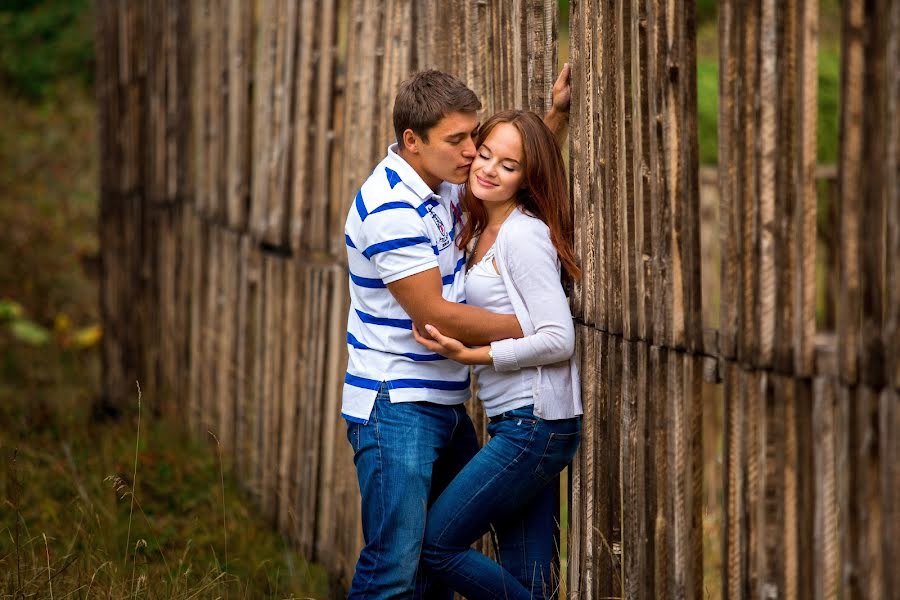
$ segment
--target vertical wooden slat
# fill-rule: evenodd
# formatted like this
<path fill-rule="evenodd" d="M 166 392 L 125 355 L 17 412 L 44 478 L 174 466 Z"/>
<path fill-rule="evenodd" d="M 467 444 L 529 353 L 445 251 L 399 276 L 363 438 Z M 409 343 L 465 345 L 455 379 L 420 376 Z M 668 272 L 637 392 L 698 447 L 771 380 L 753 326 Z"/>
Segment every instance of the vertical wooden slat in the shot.
<path fill-rule="evenodd" d="M 335 37 L 338 3 L 332 0 L 320 3 L 319 20 L 317 28 L 317 69 L 315 83 L 315 101 L 314 112 L 315 118 L 312 148 L 313 152 L 311 197 L 313 204 L 313 209 L 310 219 L 310 246 L 317 249 L 328 249 L 330 242 L 330 234 L 335 228 L 329 208 L 332 189 L 327 174 L 332 167 L 331 155 L 333 144 L 332 120 L 333 116 L 333 99 L 336 94 L 334 78 L 335 52 Z"/>
<path fill-rule="evenodd" d="M 737 149 L 738 133 L 737 124 L 739 112 L 738 97 L 738 53 L 740 41 L 740 20 L 741 12 L 738 4 L 732 1 L 720 2 L 718 23 L 719 75 L 718 83 L 719 93 L 717 134 L 718 144 L 719 241 L 721 261 L 720 318 L 718 347 L 722 357 L 735 358 L 738 332 L 740 282 L 739 278 L 740 256 L 738 252 L 739 247 L 740 218 L 738 188 L 738 154 Z"/>
<path fill-rule="evenodd" d="M 885 587 L 885 569 L 890 567 L 884 561 L 882 538 L 885 534 L 884 506 L 881 494 L 883 490 L 880 481 L 882 473 L 879 438 L 883 435 L 889 435 L 889 431 L 879 431 L 879 397 L 867 386 L 859 386 L 851 410 L 856 412 L 857 441 L 855 455 L 851 457 L 856 483 L 851 492 L 858 496 L 856 504 L 858 511 L 853 516 L 853 526 L 858 527 L 857 572 L 859 598 L 887 598 Z"/>
<path fill-rule="evenodd" d="M 228 60 L 228 143 L 226 161 L 227 184 L 224 201 L 226 205 L 226 222 L 232 228 L 243 230 L 247 225 L 250 188 L 251 116 L 250 77 L 254 63 L 252 41 L 254 29 L 253 16 L 253 4 L 242 0 L 229 0 L 227 8 L 228 24 L 227 56 Z"/>
<path fill-rule="evenodd" d="M 723 487 L 724 493 L 724 512 L 722 541 L 723 555 L 723 596 L 725 600 L 737 600 L 744 597 L 744 582 L 746 578 L 746 562 L 744 552 L 746 528 L 744 524 L 746 511 L 744 493 L 746 473 L 744 469 L 746 437 L 745 427 L 746 401 L 744 378 L 741 371 L 735 363 L 729 361 L 725 367 L 724 378 L 724 447 L 725 467 L 723 471 L 725 478 Z"/>
<path fill-rule="evenodd" d="M 631 0 L 631 30 L 632 79 L 636 82 L 631 90 L 634 97 L 631 116 L 634 149 L 633 160 L 633 176 L 635 212 L 635 240 L 631 260 L 634 261 L 636 278 L 635 298 L 637 314 L 637 338 L 649 341 L 653 341 L 653 321 L 652 306 L 653 288 L 651 214 L 652 195 L 650 146 L 653 124 L 651 119 L 649 98 L 652 91 L 650 55 L 652 51 L 650 44 L 648 1 L 640 0 Z"/>
<path fill-rule="evenodd" d="M 758 592 L 761 597 L 780 597 L 785 594 L 785 572 L 787 554 L 786 545 L 793 543 L 792 536 L 785 534 L 784 497 L 787 491 L 785 484 L 786 453 L 785 432 L 786 405 L 793 403 L 792 391 L 779 376 L 763 372 L 761 380 L 758 429 L 758 455 L 750 460 L 759 460 L 759 486 L 757 512 L 757 544 L 750 551 L 758 554 L 757 563 L 759 569 Z"/>
<path fill-rule="evenodd" d="M 647 501 L 652 503 L 650 510 L 654 518 L 653 527 L 653 568 L 654 598 L 667 598 L 671 593 L 669 570 L 671 555 L 668 542 L 673 527 L 666 510 L 669 502 L 668 489 L 669 469 L 668 452 L 670 432 L 668 422 L 670 417 L 668 401 L 669 390 L 668 377 L 669 351 L 664 347 L 655 345 L 650 347 L 650 378 L 652 382 L 650 408 L 653 418 L 651 424 L 652 473 L 653 481 L 651 487 L 653 494 Z"/>
<path fill-rule="evenodd" d="M 352 472 L 352 466 L 346 458 L 350 453 L 349 447 L 344 441 L 344 422 L 338 415 L 340 411 L 340 391 L 342 387 L 342 377 L 346 363 L 345 316 L 349 300 L 346 287 L 347 275 L 343 270 L 331 267 L 329 285 L 332 291 L 330 306 L 334 307 L 329 316 L 329 336 L 326 387 L 323 406 L 323 426 L 321 430 L 321 484 L 319 488 L 316 546 L 316 559 L 326 563 L 331 562 L 329 558 L 338 549 L 334 540 L 338 531 L 339 513 L 355 515 L 359 512 L 359 500 L 354 495 L 350 501 L 342 502 L 336 489 L 338 482 L 346 481 L 348 477 L 341 477 L 341 470 Z M 359 526 L 348 527 L 358 536 Z"/>
<path fill-rule="evenodd" d="M 900 481 L 900 438 L 897 434 L 900 429 L 900 393 L 889 388 L 881 390 L 880 398 L 878 427 L 879 431 L 878 441 L 879 445 L 878 451 L 881 469 L 879 473 L 883 527 L 881 538 L 880 558 L 884 565 L 883 578 L 883 598 L 895 598 L 900 591 L 900 577 L 896 568 L 892 568 L 900 558 Z"/>
<path fill-rule="evenodd" d="M 628 598 L 651 598 L 654 583 L 651 574 L 652 556 L 648 556 L 648 521 L 646 459 L 648 425 L 647 420 L 647 363 L 646 344 L 634 342 L 625 342 L 624 370 L 625 384 L 622 409 L 622 429 L 624 437 L 622 446 L 623 492 L 623 595 Z"/>
<path fill-rule="evenodd" d="M 807 377 L 812 374 L 814 356 L 816 277 L 816 211 L 817 201 L 815 175 L 817 139 L 816 134 L 816 111 L 818 91 L 818 3 L 813 0 L 797 0 L 798 49 L 797 54 L 797 77 L 798 99 L 796 104 L 798 133 L 795 222 L 796 240 L 795 246 L 794 319 L 793 343 L 794 361 L 794 373 Z"/>
<path fill-rule="evenodd" d="M 887 381 L 896 389 L 900 389 L 900 339 L 900 278 L 897 274 L 900 270 L 900 166 L 900 93 L 900 3 L 893 2 L 890 6 L 890 25 L 886 47 L 887 99 L 886 112 L 884 124 L 889 127 L 884 158 L 887 164 L 885 175 L 887 237 L 885 273 L 890 274 L 886 292 L 886 301 L 887 313 L 884 337 L 885 348 L 894 350 L 887 352 Z M 894 572 L 894 594 L 900 586 Z"/>
<path fill-rule="evenodd" d="M 860 346 L 860 250 L 859 245 L 860 223 L 860 200 L 867 201 L 856 197 L 860 190 L 863 164 L 863 121 L 864 79 L 866 72 L 864 61 L 864 0 L 849 0 L 843 3 L 841 94 L 840 103 L 839 185 L 840 245 L 839 253 L 840 285 L 842 292 L 838 297 L 838 312 L 837 331 L 839 338 L 839 356 L 841 375 L 847 383 L 856 383 L 858 374 L 858 350 Z"/>
<path fill-rule="evenodd" d="M 758 89 L 758 56 L 759 0 L 747 3 L 737 3 L 740 8 L 740 53 L 738 72 L 740 90 L 738 119 L 735 125 L 738 133 L 735 142 L 738 147 L 738 202 L 735 207 L 739 220 L 739 275 L 740 279 L 738 349 L 738 358 L 747 365 L 755 361 L 758 345 L 758 334 L 755 308 L 758 296 L 758 256 L 757 251 L 759 206 L 756 201 L 757 179 L 757 164 L 755 148 L 757 138 L 756 101 L 754 90 Z"/>
<path fill-rule="evenodd" d="M 598 11 L 600 39 L 604 46 L 604 86 L 601 96 L 603 100 L 603 132 L 602 147 L 605 151 L 604 162 L 603 201 L 605 216 L 604 228 L 607 232 L 606 243 L 606 259 L 608 283 L 605 289 L 608 319 L 607 329 L 610 333 L 622 335 L 623 328 L 622 221 L 625 201 L 624 190 L 620 188 L 619 166 L 622 154 L 620 128 L 624 125 L 618 121 L 620 95 L 619 90 L 620 56 L 616 42 L 619 28 L 615 12 L 616 2 L 605 0 Z"/>
<path fill-rule="evenodd" d="M 315 199 L 311 197 L 312 180 L 324 178 L 324 172 L 316 172 L 312 170 L 313 154 L 310 148 L 310 142 L 315 139 L 313 131 L 314 106 L 312 90 L 317 66 L 318 50 L 315 46 L 318 14 L 315 3 L 305 2 L 300 5 L 299 14 L 298 52 L 296 75 L 296 86 L 297 92 L 294 97 L 293 118 L 294 122 L 292 167 L 293 177 L 290 199 L 291 210 L 290 217 L 290 242 L 292 249 L 296 251 L 303 246 L 303 237 L 309 224 L 310 215 L 315 212 Z"/>
<path fill-rule="evenodd" d="M 203 388 L 202 377 L 205 361 L 204 327 L 206 320 L 206 279 L 208 263 L 208 246 L 209 238 L 207 229 L 197 216 L 190 210 L 190 234 L 192 242 L 192 264 L 191 319 L 190 346 L 189 419 L 191 429 L 198 433 L 202 432 L 202 404 Z"/>
<path fill-rule="evenodd" d="M 591 68 L 592 52 L 591 29 L 583 24 L 584 12 L 591 4 L 573 4 L 570 23 L 570 53 L 572 86 L 573 90 L 570 117 L 570 141 L 569 145 L 570 163 L 573 175 L 570 181 L 570 190 L 575 218 L 579 223 L 574 232 L 574 245 L 582 272 L 582 278 L 575 282 L 572 297 L 573 316 L 590 325 L 594 323 L 595 308 L 594 303 L 595 250 L 594 213 L 595 200 L 591 190 L 592 152 L 593 118 L 591 80 L 593 72 Z"/>
<path fill-rule="evenodd" d="M 776 0 L 761 0 L 759 44 L 759 116 L 760 124 L 758 145 L 759 149 L 758 201 L 759 213 L 759 258 L 758 269 L 759 285 L 758 302 L 759 344 L 755 364 L 764 367 L 772 367 L 775 341 L 775 310 L 776 292 L 775 269 L 775 207 L 777 158 L 776 154 L 777 132 L 777 105 L 779 101 L 779 85 L 776 60 L 778 54 L 776 12 Z"/>
<path fill-rule="evenodd" d="M 283 355 L 283 367 L 278 374 L 278 385 L 282 400 L 277 416 L 281 428 L 280 445 L 275 456 L 278 470 L 278 507 L 276 517 L 279 531 L 296 532 L 296 521 L 303 512 L 295 497 L 299 469 L 303 463 L 297 459 L 299 446 L 303 445 L 301 406 L 304 399 L 299 393 L 303 357 L 300 352 L 301 340 L 307 339 L 310 334 L 305 322 L 301 319 L 300 314 L 308 305 L 301 273 L 293 261 L 285 261 L 284 278 L 284 297 L 283 320 L 280 326 L 280 337 L 278 341 Z M 296 534 L 291 536 L 297 542 Z"/>
<path fill-rule="evenodd" d="M 240 234 L 223 229 L 221 250 L 223 258 L 222 284 L 218 301 L 221 316 L 217 334 L 220 340 L 219 349 L 217 393 L 219 408 L 216 433 L 220 441 L 230 453 L 235 449 L 235 408 L 239 398 L 237 382 L 237 351 L 238 329 L 241 320 L 238 314 L 238 305 L 235 301 L 239 296 L 239 288 L 241 284 L 239 266 L 241 262 L 240 247 L 241 243 Z"/>
<path fill-rule="evenodd" d="M 616 91 L 618 95 L 616 106 L 616 119 L 619 124 L 617 132 L 619 152 L 616 177 L 621 200 L 620 209 L 620 235 L 622 291 L 622 332 L 625 339 L 638 339 L 638 305 L 637 264 L 635 255 L 637 212 L 641 207 L 635 199 L 634 164 L 635 152 L 633 110 L 634 81 L 633 66 L 635 59 L 632 53 L 632 23 L 633 19 L 631 2 L 616 2 L 613 19 L 616 23 L 615 54 L 618 63 Z"/>
<path fill-rule="evenodd" d="M 238 316 L 235 365 L 236 375 L 235 385 L 238 399 L 235 411 L 235 466 L 238 477 L 247 489 L 254 490 L 255 468 L 257 398 L 254 374 L 254 369 L 259 327 L 258 312 L 260 282 L 259 255 L 251 247 L 249 236 L 241 235 L 239 242 L 239 262 L 238 266 L 240 286 L 237 299 L 237 310 Z"/>
<path fill-rule="evenodd" d="M 210 120 L 209 105 L 211 91 L 209 65 L 211 55 L 209 26 L 210 0 L 202 0 L 193 4 L 192 23 L 193 85 L 191 91 L 194 99 L 193 106 L 193 116 L 194 134 L 193 138 L 194 200 L 198 212 L 204 214 L 208 209 L 210 181 L 209 183 L 209 153 Z"/>
<path fill-rule="evenodd" d="M 841 555 L 838 540 L 839 515 L 838 496 L 838 451 L 835 438 L 837 424 L 836 401 L 832 382 L 824 378 L 816 378 L 814 385 L 813 427 L 815 439 L 815 508 L 814 553 L 813 557 L 815 568 L 814 592 L 817 599 L 833 600 L 839 597 L 840 589 L 840 565 Z"/>

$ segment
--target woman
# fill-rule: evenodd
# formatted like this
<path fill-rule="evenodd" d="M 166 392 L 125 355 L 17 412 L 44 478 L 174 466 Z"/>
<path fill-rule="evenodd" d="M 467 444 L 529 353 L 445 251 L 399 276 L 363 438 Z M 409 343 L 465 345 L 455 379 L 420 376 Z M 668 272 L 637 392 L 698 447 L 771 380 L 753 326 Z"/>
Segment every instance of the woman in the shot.
<path fill-rule="evenodd" d="M 479 131 L 478 149 L 463 196 L 468 218 L 456 241 L 464 248 L 477 238 L 466 278 L 466 301 L 494 312 L 516 314 L 526 337 L 499 341 L 485 347 L 468 348 L 426 324 L 431 340 L 416 333 L 417 341 L 431 350 L 462 363 L 475 365 L 481 398 L 490 421 L 488 428 L 491 439 L 429 508 L 422 559 L 433 574 L 470 600 L 494 598 L 544 598 L 552 595 L 550 571 L 555 551 L 555 478 L 572 459 L 580 438 L 580 387 L 574 357 L 574 329 L 561 279 L 562 272 L 571 279 L 581 276 L 572 252 L 572 220 L 567 195 L 567 183 L 561 154 L 549 129 L 535 113 L 507 110 L 491 117 Z M 471 544 L 491 529 L 496 530 L 499 564 L 470 548 Z"/>

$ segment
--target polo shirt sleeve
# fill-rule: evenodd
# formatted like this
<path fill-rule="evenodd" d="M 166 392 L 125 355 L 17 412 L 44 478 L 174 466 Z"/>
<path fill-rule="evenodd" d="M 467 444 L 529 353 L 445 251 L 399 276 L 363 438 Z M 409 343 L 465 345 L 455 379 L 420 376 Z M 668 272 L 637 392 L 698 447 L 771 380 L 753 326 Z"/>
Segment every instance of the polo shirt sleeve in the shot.
<path fill-rule="evenodd" d="M 365 257 L 372 263 L 382 281 L 386 284 L 438 267 L 438 260 L 425 222 L 412 207 L 386 210 L 369 214 L 362 222 L 358 232 L 357 246 Z"/>

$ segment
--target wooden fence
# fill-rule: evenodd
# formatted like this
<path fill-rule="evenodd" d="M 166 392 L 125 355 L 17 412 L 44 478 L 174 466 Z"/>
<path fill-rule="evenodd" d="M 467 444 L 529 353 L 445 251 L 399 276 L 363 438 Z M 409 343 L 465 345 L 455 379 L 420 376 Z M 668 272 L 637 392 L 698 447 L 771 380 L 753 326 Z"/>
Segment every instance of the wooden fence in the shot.
<path fill-rule="evenodd" d="M 721 273 L 703 272 L 697 154 L 696 39 L 693 3 L 674 0 L 571 0 L 572 119 L 569 149 L 577 250 L 585 275 L 572 294 L 584 388 L 584 441 L 570 473 L 567 594 L 587 598 L 703 597 L 701 420 L 713 389 L 724 388 L 722 579 L 725 598 L 893 598 L 899 593 L 898 560 L 900 337 L 900 4 L 889 0 L 843 1 L 840 163 L 838 167 L 836 332 L 816 330 L 816 79 L 818 2 L 811 0 L 721 0 L 719 10 L 719 220 L 711 242 L 721 255 Z M 544 112 L 557 65 L 557 3 L 549 0 L 324 0 L 150 0 L 125 3 L 97 0 L 97 90 L 100 109 L 102 288 L 105 383 L 110 402 L 129 403 L 137 379 L 154 410 L 216 436 L 231 454 L 237 476 L 268 518 L 308 557 L 326 565 L 343 585 L 348 582 L 361 541 L 357 483 L 339 414 L 348 294 L 342 227 L 349 202 L 392 138 L 390 112 L 397 83 L 417 69 L 433 66 L 458 74 L 482 97 L 485 115 L 513 105 Z M 704 328 L 701 277 L 721 277 L 720 327 Z"/>

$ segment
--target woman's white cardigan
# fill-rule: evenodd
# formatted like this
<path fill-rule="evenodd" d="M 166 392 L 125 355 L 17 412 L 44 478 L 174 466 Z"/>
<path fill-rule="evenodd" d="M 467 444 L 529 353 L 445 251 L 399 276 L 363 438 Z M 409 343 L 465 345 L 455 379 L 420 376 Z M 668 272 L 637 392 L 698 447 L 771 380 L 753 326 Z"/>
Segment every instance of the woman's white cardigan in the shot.
<path fill-rule="evenodd" d="M 526 367 L 536 367 L 536 374 L 533 380 L 534 412 L 536 416 L 548 420 L 571 418 L 582 414 L 581 392 L 578 366 L 574 355 L 575 341 L 574 327 L 568 303 L 560 281 L 560 264 L 556 250 L 551 241 L 549 228 L 540 220 L 516 208 L 502 225 L 495 243 L 495 253 L 498 268 L 525 338 L 495 341 L 491 344 L 494 368 L 499 372 L 517 370 Z"/>

